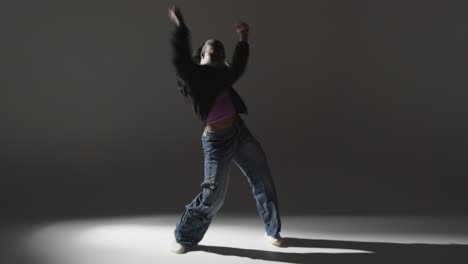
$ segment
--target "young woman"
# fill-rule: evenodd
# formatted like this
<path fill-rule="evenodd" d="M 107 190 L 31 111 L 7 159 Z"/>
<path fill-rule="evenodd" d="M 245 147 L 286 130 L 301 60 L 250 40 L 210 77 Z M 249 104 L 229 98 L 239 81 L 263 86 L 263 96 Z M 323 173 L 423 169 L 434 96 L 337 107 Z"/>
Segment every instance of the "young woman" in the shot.
<path fill-rule="evenodd" d="M 276 190 L 265 154 L 260 143 L 252 134 L 239 114 L 243 113 L 247 114 L 247 108 L 242 99 L 232 86 L 245 70 L 249 53 L 248 34 L 249 26 L 243 22 L 237 23 L 236 28 L 239 38 L 230 64 L 226 62 L 224 46 L 219 40 L 213 39 L 208 40 L 194 52 L 196 57 L 192 57 L 190 34 L 180 10 L 176 7 L 170 7 L 169 12 L 169 17 L 176 26 L 171 36 L 171 42 L 173 54 L 172 61 L 176 70 L 177 82 L 180 92 L 191 101 L 195 113 L 198 118 L 205 126 L 201 139 L 204 152 L 204 178 L 201 184 L 202 191 L 196 195 L 190 203 L 186 204 L 183 213 L 174 230 L 174 237 L 171 243 L 171 250 L 176 253 L 185 253 L 201 241 L 213 218 L 220 209 L 224 201 L 229 181 L 229 164 L 233 160 L 246 178 L 251 187 L 259 214 L 265 226 L 265 239 L 274 246 L 281 246 L 281 224 Z"/>

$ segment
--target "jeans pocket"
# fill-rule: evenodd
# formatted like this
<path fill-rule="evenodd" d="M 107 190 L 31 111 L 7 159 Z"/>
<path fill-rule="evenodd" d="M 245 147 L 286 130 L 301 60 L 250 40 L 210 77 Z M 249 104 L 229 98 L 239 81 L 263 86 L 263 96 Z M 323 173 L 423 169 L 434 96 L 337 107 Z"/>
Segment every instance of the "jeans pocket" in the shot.
<path fill-rule="evenodd" d="M 206 219 L 201 215 L 201 213 L 196 210 L 191 208 L 187 208 L 185 214 L 181 220 L 176 226 L 176 231 L 175 233 L 177 241 L 184 244 L 191 245 L 197 244 L 201 239 L 207 227 L 208 223 Z"/>
<path fill-rule="evenodd" d="M 190 233 L 199 229 L 203 227 L 205 220 L 201 213 L 195 209 L 188 207 L 187 207 L 185 215 L 182 219 L 178 225 L 178 226 L 183 233 Z"/>
<path fill-rule="evenodd" d="M 212 179 L 207 179 L 202 182 L 201 185 L 203 188 L 203 203 L 208 206 L 212 205 L 215 201 L 216 199 L 215 195 L 215 191 L 217 187 L 217 183 Z"/>

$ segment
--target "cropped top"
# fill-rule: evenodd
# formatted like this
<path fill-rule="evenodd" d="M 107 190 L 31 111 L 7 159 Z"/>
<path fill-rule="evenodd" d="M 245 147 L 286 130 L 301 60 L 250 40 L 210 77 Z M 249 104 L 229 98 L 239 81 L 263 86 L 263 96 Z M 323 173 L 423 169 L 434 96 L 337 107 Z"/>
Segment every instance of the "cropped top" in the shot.
<path fill-rule="evenodd" d="M 233 115 L 237 113 L 237 112 L 232 102 L 229 89 L 224 89 L 223 93 L 222 91 L 218 96 L 216 96 L 206 118 L 205 125 L 208 125 L 224 119 Z"/>

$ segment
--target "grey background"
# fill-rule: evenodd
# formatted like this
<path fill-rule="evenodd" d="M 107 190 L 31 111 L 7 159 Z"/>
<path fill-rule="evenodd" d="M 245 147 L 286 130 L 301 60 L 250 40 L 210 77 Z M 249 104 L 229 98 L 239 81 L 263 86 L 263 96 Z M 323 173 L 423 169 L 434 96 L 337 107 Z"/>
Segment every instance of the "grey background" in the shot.
<path fill-rule="evenodd" d="M 202 126 L 177 90 L 174 69 L 170 61 L 169 34 L 173 27 L 167 17 L 168 7 L 174 3 L 181 7 L 192 34 L 193 47 L 197 47 L 206 39 L 215 37 L 223 41 L 230 55 L 237 40 L 234 25 L 239 18 L 251 25 L 251 54 L 247 70 L 235 87 L 248 105 L 249 115 L 243 117 L 250 129 L 264 147 L 278 190 L 281 211 L 285 214 L 466 214 L 468 162 L 467 90 L 468 22 L 466 1 L 154 1 L 147 0 L 107 1 L 2 1 L 0 8 L 1 50 L 1 135 L 0 140 L 1 172 L 0 206 L 3 221 L 59 216 L 72 217 L 95 215 L 177 213 L 201 190 L 200 183 L 203 177 Z M 256 213 L 254 201 L 244 177 L 233 163 L 230 189 L 222 212 Z"/>

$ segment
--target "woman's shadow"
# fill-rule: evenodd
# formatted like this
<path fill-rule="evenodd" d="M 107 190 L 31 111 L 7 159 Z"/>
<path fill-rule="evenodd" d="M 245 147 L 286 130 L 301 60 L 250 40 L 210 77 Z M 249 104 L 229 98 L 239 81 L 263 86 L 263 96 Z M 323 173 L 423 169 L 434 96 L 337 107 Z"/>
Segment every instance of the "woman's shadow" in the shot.
<path fill-rule="evenodd" d="M 200 244 L 193 248 L 192 251 L 203 251 L 221 255 L 244 257 L 254 259 L 292 263 L 348 263 L 357 263 L 361 264 L 372 263 L 422 263 L 468 263 L 468 244 L 414 244 L 371 242 L 363 242 L 313 239 L 287 237 L 283 237 L 283 248 L 299 247 L 300 248 L 351 249 L 364 251 L 364 253 L 293 253 L 228 247 L 205 245 Z"/>

